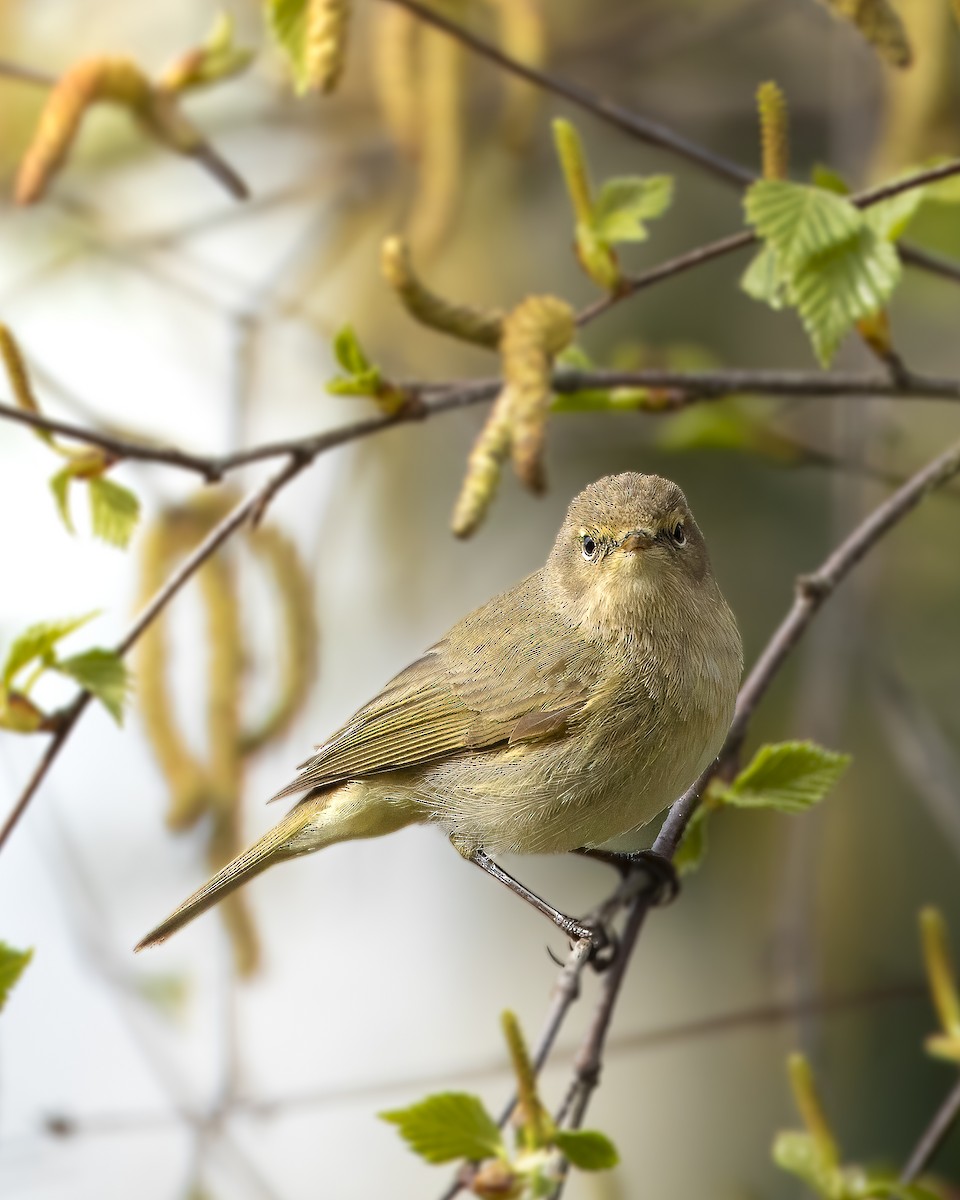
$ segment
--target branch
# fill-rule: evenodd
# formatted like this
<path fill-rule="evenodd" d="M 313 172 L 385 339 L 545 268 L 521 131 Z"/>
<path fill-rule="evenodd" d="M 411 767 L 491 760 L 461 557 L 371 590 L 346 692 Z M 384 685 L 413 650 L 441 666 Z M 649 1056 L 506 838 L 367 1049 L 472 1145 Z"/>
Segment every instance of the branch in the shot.
<path fill-rule="evenodd" d="M 902 1184 L 911 1184 L 924 1169 L 960 1115 L 960 1079 L 948 1095 L 921 1137 L 902 1172 L 900 1178 Z"/>
<path fill-rule="evenodd" d="M 389 0 L 414 14 L 421 20 L 440 29 L 466 46 L 479 56 L 492 62 L 506 71 L 566 100 L 644 142 L 670 151 L 692 162 L 728 183 L 747 185 L 756 178 L 749 169 L 719 155 L 659 123 L 641 116 L 578 85 L 512 58 L 497 47 L 435 10 L 416 0 Z"/>
<path fill-rule="evenodd" d="M 732 394 L 834 398 L 847 397 L 960 400 L 960 380 L 905 373 L 894 379 L 887 375 L 869 373 L 723 368 L 699 373 L 652 368 L 629 371 L 613 370 L 558 370 L 553 377 L 553 389 L 560 394 L 627 387 L 667 391 L 673 394 L 651 398 L 648 405 L 638 402 L 636 408 L 655 413 L 667 413 L 697 402 L 719 399 Z M 462 381 L 400 382 L 397 386 L 418 401 L 395 415 L 372 417 L 304 437 L 266 443 L 226 455 L 201 455 L 144 440 L 117 436 L 0 402 L 0 418 L 104 449 L 116 459 L 157 463 L 194 472 L 210 483 L 219 482 L 225 474 L 254 463 L 284 457 L 304 457 L 310 460 L 327 450 L 395 426 L 488 401 L 500 391 L 503 382 L 498 378 Z M 616 402 L 609 407 L 621 411 Z"/>
<path fill-rule="evenodd" d="M 421 20 L 442 30 L 482 57 L 504 70 L 570 102 L 611 125 L 648 144 L 662 148 L 700 167 L 728 184 L 748 186 L 759 178 L 754 171 L 720 155 L 658 123 L 633 112 L 574 83 L 513 58 L 468 29 L 416 0 L 388 0 L 413 13 Z M 917 247 L 903 245 L 898 249 L 903 262 L 960 283 L 960 265 Z M 603 301 L 603 309 L 639 289 L 629 286 Z M 707 257 L 715 257 L 727 251 L 716 251 Z"/>

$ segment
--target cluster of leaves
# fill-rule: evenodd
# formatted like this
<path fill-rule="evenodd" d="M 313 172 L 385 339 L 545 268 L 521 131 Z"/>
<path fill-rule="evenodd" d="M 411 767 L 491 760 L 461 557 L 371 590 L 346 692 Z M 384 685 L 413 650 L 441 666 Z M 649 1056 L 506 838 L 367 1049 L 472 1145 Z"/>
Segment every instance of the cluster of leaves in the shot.
<path fill-rule="evenodd" d="M 62 658 L 58 649 L 61 641 L 98 614 L 92 613 L 81 617 L 31 626 L 13 641 L 7 653 L 0 676 L 0 728 L 23 733 L 31 733 L 51 728 L 51 719 L 29 696 L 38 679 L 49 670 L 70 678 L 99 700 L 118 724 L 122 721 L 123 709 L 129 688 L 129 676 L 122 660 L 113 650 L 94 648 Z"/>
<path fill-rule="evenodd" d="M 359 396 L 373 399 L 386 415 L 397 415 L 410 401 L 409 395 L 385 379 L 379 366 L 370 360 L 351 325 L 342 326 L 334 338 L 333 345 L 334 356 L 343 373 L 335 376 L 326 383 L 328 393 L 341 396 Z"/>
<path fill-rule="evenodd" d="M 802 813 L 822 801 L 843 775 L 851 761 L 849 756 L 830 751 L 812 742 L 793 742 L 767 744 L 760 748 L 750 763 L 729 784 L 718 779 L 712 782 L 704 799 L 688 825 L 674 861 L 680 873 L 689 873 L 700 865 L 707 848 L 707 824 L 710 813 L 719 808 L 766 809 L 789 814 Z"/>
<path fill-rule="evenodd" d="M 828 1200 L 944 1200 L 945 1191 L 936 1180 L 925 1179 L 905 1183 L 896 1172 L 884 1167 L 866 1167 L 842 1162 L 839 1144 L 826 1115 L 816 1089 L 810 1065 L 801 1053 L 788 1058 L 788 1073 L 796 1105 L 804 1122 L 805 1129 L 780 1132 L 775 1139 L 772 1152 L 777 1165 L 804 1181 L 813 1192 Z M 929 1053 L 960 1064 L 960 991 L 950 957 L 945 921 L 937 909 L 927 908 L 920 913 L 921 940 L 930 988 L 943 1031 L 927 1040 L 926 1047 Z"/>
<path fill-rule="evenodd" d="M 469 1173 L 471 1192 L 482 1197 L 508 1197 L 512 1200 L 535 1200 L 552 1195 L 562 1177 L 566 1163 L 585 1171 L 610 1170 L 619 1161 L 617 1151 L 608 1138 L 598 1131 L 559 1129 L 539 1099 L 534 1070 L 514 1013 L 504 1012 L 502 1022 L 516 1080 L 517 1102 L 513 1116 L 514 1146 L 508 1147 L 502 1132 L 479 1098 L 472 1094 L 451 1092 L 436 1094 L 406 1108 L 382 1113 L 380 1117 L 398 1126 L 399 1132 L 414 1152 L 435 1165 L 464 1159 L 474 1167 Z"/>
<path fill-rule="evenodd" d="M 909 189 L 861 210 L 849 198 L 845 181 L 828 169 L 816 168 L 812 184 L 775 180 L 759 180 L 748 189 L 744 202 L 746 217 L 765 244 L 742 275 L 741 286 L 750 296 L 776 309 L 791 307 L 797 311 L 820 363 L 828 365 L 842 340 L 852 328 L 882 312 L 901 279 L 901 262 L 894 247 L 925 200 L 954 203 L 957 189 L 952 181 Z"/>

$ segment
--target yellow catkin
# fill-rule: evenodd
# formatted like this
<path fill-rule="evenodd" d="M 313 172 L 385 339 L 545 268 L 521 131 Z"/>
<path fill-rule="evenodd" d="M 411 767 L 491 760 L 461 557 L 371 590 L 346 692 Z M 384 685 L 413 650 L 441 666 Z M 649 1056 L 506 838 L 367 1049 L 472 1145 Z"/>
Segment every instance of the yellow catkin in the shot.
<path fill-rule="evenodd" d="M 420 109 L 418 117 L 421 127 L 417 181 L 408 226 L 409 238 L 416 252 L 425 256 L 432 254 L 446 238 L 455 215 L 461 192 L 463 175 L 464 137 L 462 110 L 464 54 L 462 45 L 442 31 L 431 26 L 420 30 Z M 442 9 L 456 12 L 455 6 L 445 5 Z"/>
<path fill-rule="evenodd" d="M 822 0 L 834 13 L 852 23 L 882 58 L 893 66 L 903 68 L 910 66 L 913 60 L 912 48 L 902 19 L 890 0 Z"/>
<path fill-rule="evenodd" d="M 282 659 L 278 696 L 260 724 L 242 737 L 242 750 L 245 755 L 253 752 L 284 733 L 306 699 L 316 674 L 318 636 L 315 592 L 311 576 L 306 569 L 294 543 L 273 526 L 260 526 L 249 538 L 250 544 L 272 579 L 279 605 L 281 626 Z"/>
<path fill-rule="evenodd" d="M 513 466 L 523 482 L 534 491 L 542 491 L 545 484 L 542 459 L 547 413 L 551 395 L 551 372 L 554 357 L 571 343 L 575 333 L 575 315 L 570 305 L 554 296 L 532 296 L 525 300 L 505 318 L 501 351 L 506 388 L 510 399 L 511 447 Z"/>
<path fill-rule="evenodd" d="M 542 68 L 547 58 L 546 32 L 543 11 L 539 0 L 489 0 L 496 11 L 500 47 L 508 56 L 529 66 Z M 542 90 L 511 73 L 503 73 L 502 80 L 504 91 L 504 103 L 501 123 L 504 139 L 510 148 L 518 151 L 527 147 L 536 133 L 542 102 Z"/>
<path fill-rule="evenodd" d="M 0 355 L 17 405 L 24 410 L 34 413 L 40 413 L 39 404 L 33 391 L 22 352 L 16 339 L 11 330 L 5 324 L 0 324 Z"/>
<path fill-rule="evenodd" d="M 468 457 L 467 468 L 451 521 L 451 529 L 457 537 L 468 537 L 474 532 L 487 512 L 499 481 L 503 462 L 509 453 L 511 431 L 509 413 L 510 398 L 507 389 L 503 389 L 495 402 L 489 416 Z"/>
<path fill-rule="evenodd" d="M 373 48 L 372 55 L 374 84 L 379 105 L 386 125 L 399 149 L 412 158 L 419 148 L 421 131 L 420 124 L 419 84 L 416 57 L 419 24 L 410 11 L 390 3 L 377 5 L 373 13 Z"/>
<path fill-rule="evenodd" d="M 770 180 L 786 180 L 789 173 L 789 130 L 786 98 L 780 87 L 774 81 L 767 81 L 758 87 L 756 97 L 760 124 L 763 178 Z"/>
<path fill-rule="evenodd" d="M 385 239 L 381 248 L 381 267 L 384 278 L 397 293 L 408 312 L 420 323 L 463 340 L 492 348 L 498 347 L 502 335 L 504 314 L 497 310 L 483 310 L 452 303 L 438 296 L 423 285 L 413 270 L 407 243 L 397 235 Z"/>
<path fill-rule="evenodd" d="M 146 632 L 139 642 L 136 653 L 137 703 L 141 719 L 169 792 L 166 820 L 170 829 L 183 830 L 195 823 L 207 807 L 207 785 L 204 772 L 188 748 L 177 727 L 167 674 L 169 654 L 167 618 L 163 614 Z M 148 602 L 163 583 L 173 559 L 181 545 L 182 537 L 176 512 L 170 511 L 161 515 L 145 532 L 141 540 L 140 581 L 140 604 Z"/>
<path fill-rule="evenodd" d="M 304 68 L 304 80 L 307 87 L 330 93 L 336 88 L 345 65 L 351 13 L 351 0 L 308 0 L 305 19 L 303 54 Z"/>
<path fill-rule="evenodd" d="M 87 110 L 95 101 L 107 101 L 123 105 L 137 111 L 144 108 L 152 91 L 151 85 L 137 65 L 128 59 L 101 56 L 79 62 L 63 75 L 49 93 L 32 140 L 22 160 L 17 176 L 14 192 L 16 202 L 24 206 L 42 199 L 48 185 L 65 161 Z"/>

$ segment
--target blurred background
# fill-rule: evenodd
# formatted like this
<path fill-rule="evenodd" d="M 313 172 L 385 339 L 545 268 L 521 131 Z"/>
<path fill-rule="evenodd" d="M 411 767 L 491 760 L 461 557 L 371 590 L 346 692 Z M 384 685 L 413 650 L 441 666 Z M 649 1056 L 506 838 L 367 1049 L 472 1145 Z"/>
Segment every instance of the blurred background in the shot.
<path fill-rule="evenodd" d="M 420 828 L 288 864 L 254 882 L 229 924 L 211 913 L 165 946 L 133 958 L 134 941 L 205 877 L 211 853 L 259 834 L 276 817 L 263 804 L 317 742 L 465 612 L 542 563 L 571 495 L 602 474 L 626 469 L 661 472 L 682 484 L 699 519 L 752 661 L 789 603 L 794 575 L 812 568 L 886 489 L 867 472 L 812 465 L 807 458 L 701 446 L 677 418 L 629 413 L 557 414 L 549 426 L 549 493 L 537 500 L 506 476 L 486 524 L 465 544 L 449 535 L 448 517 L 483 410 L 473 409 L 390 430 L 317 459 L 270 507 L 265 545 L 238 535 L 205 587 L 194 582 L 172 606 L 161 644 L 132 661 L 140 682 L 122 731 L 96 705 L 88 712 L 2 855 L 0 938 L 36 953 L 0 1019 L 0 1195 L 17 1199 L 419 1197 L 441 1193 L 448 1172 L 424 1166 L 375 1114 L 441 1089 L 476 1090 L 497 1110 L 510 1087 L 497 1016 L 508 1006 L 535 1035 L 565 946 L 534 913 L 461 861 L 438 832 Z M 551 115 L 568 115 L 583 132 L 596 176 L 671 172 L 675 205 L 623 259 L 635 271 L 741 226 L 739 192 L 552 99 L 510 89 L 492 65 L 421 44 L 421 84 L 435 80 L 411 156 L 391 105 L 392 5 L 360 0 L 342 86 L 332 98 L 295 98 L 254 3 L 236 2 L 237 42 L 260 50 L 249 72 L 186 100 L 185 108 L 251 188 L 251 199 L 235 204 L 196 164 L 145 142 L 123 112 L 94 111 L 70 162 L 40 205 L 18 210 L 9 195 L 46 90 L 0 72 L 0 316 L 20 337 L 45 412 L 212 453 L 333 427 L 375 413 L 369 400 L 328 396 L 332 334 L 347 321 L 389 375 L 429 380 L 492 374 L 492 357 L 416 327 L 378 276 L 380 239 L 405 227 L 430 285 L 454 299 L 509 307 L 529 292 L 555 292 L 582 306 L 596 294 L 570 254 L 571 216 L 548 134 Z M 572 1178 L 570 1200 L 648 1195 L 792 1196 L 801 1186 L 769 1160 L 775 1130 L 795 1124 L 783 1067 L 791 1048 L 809 1052 L 847 1158 L 902 1162 L 953 1080 L 920 1046 L 936 1024 L 923 985 L 915 918 L 921 903 L 941 905 L 960 941 L 959 494 L 935 496 L 885 541 L 828 606 L 761 708 L 750 743 L 807 736 L 854 755 L 854 766 L 820 811 L 800 817 L 725 812 L 712 821 L 710 852 L 679 903 L 651 919 L 633 963 L 589 1124 L 610 1134 L 623 1156 L 615 1173 Z M 755 86 L 776 78 L 791 103 L 794 175 L 825 162 L 860 187 L 937 153 L 960 153 L 960 42 L 947 2 L 902 2 L 916 62 L 897 71 L 814 0 L 546 0 L 508 6 L 470 1 L 455 12 L 487 36 L 502 36 L 520 12 L 544 24 L 549 68 L 756 169 Z M 190 475 L 126 462 L 111 475 L 141 496 L 145 517 L 128 553 L 94 540 L 78 494 L 75 537 L 61 525 L 46 480 L 59 463 L 25 428 L 0 427 L 0 646 L 32 622 L 100 611 L 70 647 L 117 641 L 146 592 L 159 554 L 176 552 L 211 516 Z M 756 304 L 736 288 L 745 259 L 728 258 L 640 294 L 585 330 L 582 344 L 596 361 L 814 367 L 800 323 Z M 56 75 L 87 54 L 126 52 L 153 72 L 203 38 L 218 5 L 2 0 L 0 58 Z M 957 435 L 956 410 L 940 402 L 755 400 L 749 417 L 797 446 L 904 475 Z M 895 346 L 917 370 L 957 375 L 957 284 L 910 269 L 891 307 Z M 505 864 L 568 912 L 585 911 L 610 889 L 609 871 L 582 861 L 532 859 Z M 44 738 L 0 733 L 0 817 L 10 810 L 42 751 Z M 558 1101 L 597 983 L 590 977 L 543 1081 L 546 1100 Z M 910 239 L 943 255 L 960 255 L 955 209 L 926 205 Z M 225 741 L 215 743 L 211 693 L 241 696 Z M 208 633 L 222 613 L 238 627 L 233 654 Z M 157 738 L 183 767 L 179 780 L 158 766 Z M 960 1171 L 957 1136 L 938 1162 L 946 1176 Z M 851 338 L 837 365 L 871 366 Z M 254 468 L 229 482 L 235 496 L 265 476 Z M 55 706 L 73 693 L 43 681 L 42 702 Z M 710 1028 L 711 1018 L 740 1014 L 733 1028 Z"/>

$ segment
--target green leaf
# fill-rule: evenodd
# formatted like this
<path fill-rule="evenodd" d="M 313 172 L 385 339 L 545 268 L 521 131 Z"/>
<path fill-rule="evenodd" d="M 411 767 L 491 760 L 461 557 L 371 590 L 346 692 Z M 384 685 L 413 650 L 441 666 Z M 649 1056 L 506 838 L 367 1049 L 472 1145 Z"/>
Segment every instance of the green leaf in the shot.
<path fill-rule="evenodd" d="M 822 800 L 843 775 L 851 761 L 851 756 L 830 751 L 812 742 L 787 742 L 762 746 L 751 762 L 722 793 L 723 803 L 746 808 L 771 808 L 780 812 L 795 813 L 804 811 Z"/>
<path fill-rule="evenodd" d="M 771 246 L 782 269 L 791 272 L 806 263 L 811 257 L 820 255 L 854 238 L 863 228 L 863 216 L 851 202 L 835 194 L 809 185 L 777 180 L 759 180 L 748 189 L 744 202 L 747 219 L 759 236 Z"/>
<path fill-rule="evenodd" d="M 772 1150 L 773 1162 L 782 1169 L 797 1176 L 820 1195 L 826 1198 L 842 1196 L 846 1190 L 842 1186 L 843 1181 L 839 1169 L 825 1162 L 815 1139 L 809 1133 L 798 1131 L 783 1131 L 776 1136 Z"/>
<path fill-rule="evenodd" d="M 136 495 L 128 489 L 104 477 L 91 477 L 88 482 L 93 534 L 111 545 L 123 548 L 127 546 L 139 519 L 140 503 Z"/>
<path fill-rule="evenodd" d="M 363 350 L 351 325 L 347 324 L 340 328 L 334 338 L 333 349 L 335 357 L 339 365 L 347 372 L 352 375 L 361 374 L 371 368 L 372 364 Z"/>
<path fill-rule="evenodd" d="M 706 820 L 708 812 L 706 805 L 702 802 L 687 825 L 673 859 L 674 865 L 680 875 L 689 875 L 699 868 L 705 855 L 708 845 Z"/>
<path fill-rule="evenodd" d="M 902 236 L 910 222 L 926 198 L 926 189 L 922 185 L 898 193 L 888 199 L 869 206 L 863 210 L 865 222 L 880 237 L 889 241 L 896 241 Z M 905 179 L 918 174 L 915 169 L 898 174 L 890 183 Z"/>
<path fill-rule="evenodd" d="M 73 524 L 69 509 L 69 494 L 70 484 L 75 477 L 69 465 L 57 472 L 50 478 L 49 485 L 54 496 L 58 511 L 62 521 L 68 532 L 75 533 L 75 528 Z"/>
<path fill-rule="evenodd" d="M 265 6 L 267 19 L 271 32 L 283 52 L 292 71 L 296 91 L 301 94 L 309 88 L 311 81 L 307 60 L 307 19 L 309 0 L 266 0 Z"/>
<path fill-rule="evenodd" d="M 753 258 L 741 277 L 740 288 L 754 299 L 767 304 L 776 311 L 782 309 L 786 304 L 785 279 L 781 271 L 775 254 L 770 246 L 764 246 Z"/>
<path fill-rule="evenodd" d="M 851 190 L 845 179 L 836 170 L 818 162 L 811 170 L 811 183 L 816 187 L 844 196 L 849 195 Z"/>
<path fill-rule="evenodd" d="M 129 674 L 123 660 L 113 651 L 100 648 L 95 648 L 52 664 L 54 669 L 72 678 L 100 701 L 118 724 L 122 724 L 124 706 L 130 686 Z"/>
<path fill-rule="evenodd" d="M 19 951 L 0 940 L 0 1011 L 5 1005 L 11 990 L 32 958 L 33 950 Z"/>
<path fill-rule="evenodd" d="M 36 660 L 52 663 L 54 658 L 54 648 L 59 641 L 97 616 L 98 612 L 91 612 L 82 616 L 53 622 L 39 623 L 30 627 L 14 640 L 7 655 L 3 670 L 2 680 L 5 687 L 9 687 L 14 678 L 23 667 Z"/>
<path fill-rule="evenodd" d="M 858 320 L 875 312 L 886 304 L 900 279 L 901 265 L 895 247 L 865 226 L 856 237 L 824 253 L 811 258 L 795 272 L 790 283 L 790 295 L 809 336 L 818 359 L 824 366 L 828 365 L 840 342 Z"/>
<path fill-rule="evenodd" d="M 364 351 L 352 327 L 348 324 L 342 327 L 334 337 L 333 352 L 338 365 L 347 373 L 346 377 L 338 375 L 326 383 L 326 387 L 329 394 L 376 397 L 382 389 L 382 375 L 379 367 L 372 363 Z"/>
<path fill-rule="evenodd" d="M 594 204 L 592 218 L 593 231 L 599 239 L 608 243 L 644 241 L 649 235 L 643 221 L 658 217 L 671 205 L 673 194 L 673 177 L 666 175 L 615 177 L 604 182 Z"/>
<path fill-rule="evenodd" d="M 567 1130 L 556 1132 L 553 1139 L 554 1144 L 564 1155 L 572 1165 L 586 1171 L 597 1171 L 611 1169 L 619 1163 L 619 1156 L 615 1146 L 603 1133 L 591 1130 Z"/>
<path fill-rule="evenodd" d="M 463 1158 L 474 1161 L 505 1154 L 501 1133 L 478 1097 L 465 1093 L 448 1092 L 433 1095 L 405 1109 L 381 1112 L 381 1118 L 397 1125 L 401 1135 L 413 1151 L 430 1163 L 443 1163 Z"/>

